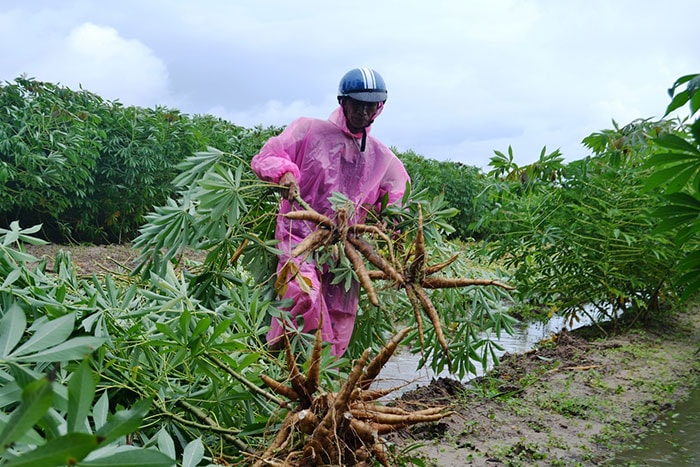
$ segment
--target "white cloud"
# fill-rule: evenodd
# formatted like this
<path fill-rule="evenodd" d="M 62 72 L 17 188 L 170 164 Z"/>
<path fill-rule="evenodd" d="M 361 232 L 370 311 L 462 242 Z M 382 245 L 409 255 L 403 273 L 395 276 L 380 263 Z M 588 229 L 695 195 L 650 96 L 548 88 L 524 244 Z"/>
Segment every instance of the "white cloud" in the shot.
<path fill-rule="evenodd" d="M 253 127 L 262 124 L 264 121 L 264 126 L 274 125 L 275 126 L 282 126 L 286 125 L 293 120 L 301 116 L 305 116 L 317 118 L 327 118 L 331 111 L 332 107 L 322 106 L 314 106 L 306 102 L 298 100 L 287 103 L 275 100 L 271 100 L 260 106 L 239 111 L 233 110 L 220 106 L 216 106 L 209 109 L 205 113 L 215 115 L 230 121 L 238 126 Z"/>
<path fill-rule="evenodd" d="M 550 150 L 559 148 L 571 159 L 585 155 L 579 141 L 590 133 L 611 127 L 612 119 L 623 125 L 634 119 L 660 116 L 668 103 L 667 89 L 679 75 L 699 72 L 700 54 L 696 34 L 700 5 L 696 0 L 669 0 L 662 6 L 653 0 L 569 0 L 562 2 L 531 0 L 452 1 L 448 0 L 357 0 L 350 7 L 325 0 L 205 0 L 195 3 L 184 0 L 123 0 L 115 3 L 92 0 L 47 1 L 4 0 L 0 7 L 0 42 L 7 45 L 0 56 L 0 80 L 10 80 L 22 73 L 44 80 L 87 89 L 107 98 L 141 106 L 168 105 L 189 113 L 211 113 L 240 125 L 284 125 L 299 116 L 326 118 L 337 104 L 334 95 L 340 75 L 354 66 L 372 66 L 382 73 L 389 87 L 389 101 L 372 132 L 387 144 L 413 150 L 425 156 L 485 166 L 494 151 L 513 146 L 519 165 L 535 160 L 544 145 Z"/>
<path fill-rule="evenodd" d="M 34 68 L 37 78 L 47 81 L 54 80 L 70 87 L 80 86 L 110 100 L 118 100 L 128 105 L 154 106 L 168 97 L 168 75 L 166 66 L 152 51 L 138 40 L 122 38 L 116 29 L 89 23 L 84 23 L 71 30 L 64 40 L 57 44 L 53 44 L 51 52 L 46 54 Z"/>

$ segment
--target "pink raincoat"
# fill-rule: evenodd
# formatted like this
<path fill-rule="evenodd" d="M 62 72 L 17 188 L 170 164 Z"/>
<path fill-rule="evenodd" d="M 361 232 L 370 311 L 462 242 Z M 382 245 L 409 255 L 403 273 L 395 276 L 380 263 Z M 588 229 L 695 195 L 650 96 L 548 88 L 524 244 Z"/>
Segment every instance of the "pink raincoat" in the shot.
<path fill-rule="evenodd" d="M 270 138 L 251 162 L 252 169 L 262 180 L 278 183 L 284 173 L 290 172 L 298 179 L 300 196 L 315 210 L 330 217 L 334 215 L 329 198 L 334 191 L 346 196 L 355 207 L 355 215 L 350 224 L 363 222 L 369 209 L 378 209 L 384 194 L 388 195 L 389 204 L 401 198 L 410 179 L 400 160 L 383 144 L 368 134 L 364 152 L 360 151 L 362 135 L 352 134 L 348 129 L 342 107 L 338 107 L 327 120 L 300 118 L 291 123 L 280 135 Z M 322 315 L 322 338 L 332 344 L 332 354 L 339 357 L 345 353 L 353 331 L 360 290 L 359 282 L 354 281 L 347 292 L 343 283 L 332 284 L 333 274 L 319 270 L 312 261 L 293 258 L 300 273 L 310 283 L 310 287 L 301 287 L 297 280 L 290 280 L 283 298 L 293 300 L 289 310 L 292 317 L 303 317 L 303 332 L 316 330 Z M 279 241 L 277 247 L 284 252 L 280 256 L 277 270 L 278 274 L 289 261 L 291 249 L 317 227 L 313 223 L 289 220 L 279 216 L 274 237 Z M 268 342 L 274 342 L 284 333 L 278 319 L 273 319 L 267 337 Z M 280 205 L 280 214 L 299 208 L 283 198 Z M 383 110 L 381 105 L 374 118 Z"/>

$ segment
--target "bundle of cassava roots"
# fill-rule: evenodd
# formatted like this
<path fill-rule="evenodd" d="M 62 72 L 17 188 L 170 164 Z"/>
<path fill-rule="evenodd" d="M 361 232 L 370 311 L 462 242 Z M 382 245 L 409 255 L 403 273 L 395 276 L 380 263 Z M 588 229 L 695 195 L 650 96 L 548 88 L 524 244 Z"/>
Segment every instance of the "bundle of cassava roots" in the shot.
<path fill-rule="evenodd" d="M 336 393 L 320 391 L 319 382 L 322 342 L 319 325 L 305 376 L 300 370 L 287 335 L 283 336 L 288 377 L 284 382 L 261 374 L 262 381 L 275 393 L 287 399 L 284 409 L 288 410 L 274 439 L 263 453 L 255 456 L 255 465 L 361 465 L 375 460 L 384 465 L 390 465 L 382 435 L 416 424 L 436 421 L 450 414 L 445 406 L 429 407 L 414 411 L 379 403 L 379 399 L 398 389 L 397 387 L 379 390 L 370 387 L 399 344 L 412 331 L 410 327 L 398 332 L 371 361 L 369 348 L 355 362 L 346 381 Z M 425 289 L 450 288 L 478 285 L 491 285 L 511 289 L 506 284 L 490 279 L 432 277 L 454 262 L 458 255 L 433 266 L 427 264 L 422 212 L 419 204 L 417 230 L 403 262 L 396 261 L 391 237 L 378 225 L 359 224 L 348 225 L 348 215 L 344 209 L 338 209 L 333 220 L 309 208 L 283 214 L 290 220 L 316 223 L 316 229 L 291 252 L 294 257 L 309 255 L 321 248 L 337 244 L 342 250 L 372 304 L 380 306 L 372 280 L 392 281 L 391 286 L 405 291 L 413 308 L 420 344 L 424 349 L 423 312 L 435 329 L 435 335 L 449 362 L 449 351 L 438 313 Z M 380 239 L 385 246 L 381 255 L 370 242 L 362 238 L 365 233 Z M 374 267 L 365 267 L 365 260 Z"/>

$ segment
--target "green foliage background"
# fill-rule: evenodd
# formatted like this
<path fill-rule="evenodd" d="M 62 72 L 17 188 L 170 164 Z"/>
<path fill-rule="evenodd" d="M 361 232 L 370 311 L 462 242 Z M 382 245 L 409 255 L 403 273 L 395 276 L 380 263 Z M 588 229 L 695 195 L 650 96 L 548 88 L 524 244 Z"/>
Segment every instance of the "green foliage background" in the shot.
<path fill-rule="evenodd" d="M 263 340 L 271 316 L 283 313 L 272 286 L 277 251 L 272 240 L 278 196 L 273 186 L 257 180 L 248 164 L 261 145 L 281 128 L 243 128 L 210 116 L 186 116 L 173 109 L 125 107 L 92 94 L 20 77 L 0 88 L 0 435 L 0 460 L 6 465 L 208 465 L 242 463 L 265 446 L 284 416 L 284 404 L 261 383 L 260 373 L 283 380 L 287 373 L 281 357 L 269 352 Z M 666 114 L 689 105 L 691 115 L 684 119 L 640 120 L 592 134 L 583 140 L 591 155 L 566 164 L 560 152 L 543 149 L 538 162 L 518 167 L 511 149 L 495 152 L 488 175 L 462 164 L 425 159 L 411 151 L 400 155 L 415 183 L 400 206 L 389 207 L 385 213 L 406 246 L 416 237 L 418 205 L 423 213 L 430 264 L 460 255 L 444 272 L 448 277 L 478 277 L 507 281 L 518 288 L 512 295 L 495 288 L 472 287 L 431 291 L 449 341 L 456 377 L 462 377 L 497 359 L 499 335 L 512 332 L 512 310 L 529 309 L 544 317 L 559 313 L 573 320 L 583 315 L 612 330 L 664 318 L 680 300 L 694 298 L 700 285 L 700 118 L 700 76 L 680 77 L 668 92 L 672 99 Z M 332 392 L 347 374 L 352 358 L 368 347 L 376 349 L 400 326 L 415 326 L 415 316 L 404 294 L 379 287 L 381 308 L 371 307 L 363 296 L 355 333 L 347 358 L 336 360 L 324 349 L 322 387 Z M 24 245 L 42 242 L 41 236 L 60 242 L 131 241 L 142 254 L 132 275 L 78 275 L 69 253 L 59 252 L 54 268 L 25 252 Z M 446 367 L 445 357 L 429 327 L 421 363 L 439 372 Z M 299 334 L 293 341 L 302 368 L 308 353 L 309 335 Z M 204 262 L 190 262 L 184 254 L 189 248 L 207 253 Z M 409 351 L 418 352 L 415 330 L 405 342 Z M 335 267 L 342 278 L 353 273 L 341 260 Z M 397 251 L 403 261 L 411 261 L 411 251 Z"/>
<path fill-rule="evenodd" d="M 210 116 L 188 116 L 176 110 L 159 107 L 148 109 L 107 101 L 85 90 L 76 91 L 56 85 L 22 77 L 0 87 L 0 194 L 0 226 L 17 220 L 24 226 L 43 224 L 42 234 L 51 241 L 64 244 L 73 242 L 120 243 L 133 240 L 148 213 L 174 195 L 173 179 L 177 174 L 177 164 L 195 152 L 211 146 L 251 158 L 266 139 L 281 129 L 243 128 Z"/>

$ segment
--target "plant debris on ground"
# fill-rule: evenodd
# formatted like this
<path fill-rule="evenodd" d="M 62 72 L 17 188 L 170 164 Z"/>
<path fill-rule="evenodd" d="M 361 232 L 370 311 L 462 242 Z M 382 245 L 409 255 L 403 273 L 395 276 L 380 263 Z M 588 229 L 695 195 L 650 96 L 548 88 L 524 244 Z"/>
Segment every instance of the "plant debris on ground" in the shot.
<path fill-rule="evenodd" d="M 564 331 L 541 342 L 530 352 L 504 355 L 499 365 L 484 376 L 464 384 L 451 379 L 441 378 L 386 404 L 410 411 L 438 405 L 454 412 L 436 422 L 418 424 L 386 436 L 393 447 L 393 453 L 419 459 L 426 465 L 452 466 L 547 465 L 588 466 L 614 464 L 615 453 L 635 443 L 639 435 L 654 428 L 654 423 L 669 412 L 697 384 L 700 373 L 700 308 L 697 304 L 653 327 L 604 338 L 592 333 L 596 330 L 586 328 Z M 45 246 L 30 246 L 32 254 L 49 262 L 58 249 L 70 250 L 77 269 L 84 274 L 103 273 L 105 268 L 114 271 L 116 264 L 132 265 L 136 254 L 127 246 Z"/>

